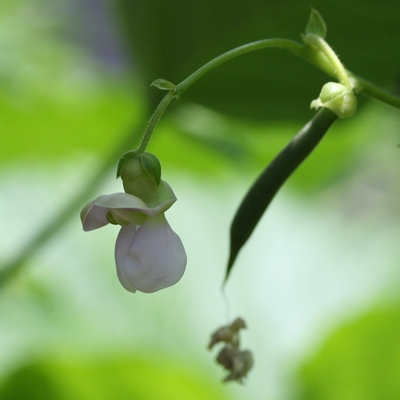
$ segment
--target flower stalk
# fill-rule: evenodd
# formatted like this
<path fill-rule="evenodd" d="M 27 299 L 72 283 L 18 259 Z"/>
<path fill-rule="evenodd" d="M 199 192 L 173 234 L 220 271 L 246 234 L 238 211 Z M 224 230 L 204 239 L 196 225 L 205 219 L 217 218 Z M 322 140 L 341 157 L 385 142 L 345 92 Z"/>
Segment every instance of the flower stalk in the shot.
<path fill-rule="evenodd" d="M 334 71 L 335 76 L 341 84 L 351 91 L 353 88 L 350 81 L 348 73 L 341 62 L 339 58 L 333 50 L 325 40 L 321 37 L 317 35 L 313 34 L 308 34 L 303 37 L 304 42 L 308 45 L 312 47 L 324 54 L 327 59 L 332 67 Z"/>
<path fill-rule="evenodd" d="M 172 90 L 170 90 L 165 97 L 161 100 L 149 121 L 139 146 L 137 150 L 136 149 L 137 153 L 144 153 L 151 138 L 153 132 L 160 119 L 170 103 L 176 96 L 175 92 Z"/>

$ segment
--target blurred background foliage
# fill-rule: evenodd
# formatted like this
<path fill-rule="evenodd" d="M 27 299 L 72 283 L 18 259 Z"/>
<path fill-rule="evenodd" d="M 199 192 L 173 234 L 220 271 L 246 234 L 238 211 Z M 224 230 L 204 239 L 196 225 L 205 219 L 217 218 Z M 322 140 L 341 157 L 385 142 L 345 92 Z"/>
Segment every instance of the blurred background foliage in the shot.
<path fill-rule="evenodd" d="M 198 400 L 206 398 L 215 399 L 227 398 L 217 386 L 211 387 L 209 382 L 205 382 L 195 376 L 182 365 L 163 362 L 156 358 L 152 359 L 142 359 L 138 357 L 126 359 L 122 356 L 119 357 L 93 361 L 78 358 L 57 360 L 44 360 L 21 367 L 13 373 L 3 386 L 0 398 L 20 400 L 27 399 L 48 400 L 89 399 L 94 397 L 105 400 L 110 398 L 127 399 L 164 399 L 168 400 L 188 398 Z"/>
<path fill-rule="evenodd" d="M 317 354 L 307 362 L 301 371 L 300 376 L 303 383 L 302 393 L 299 399 L 316 400 L 322 399 L 327 400 L 334 399 L 371 400 L 381 398 L 393 400 L 400 398 L 400 386 L 397 378 L 400 365 L 400 345 L 398 339 L 398 334 L 400 327 L 400 311 L 399 304 L 374 307 L 365 314 L 337 329 L 328 339 Z"/>
<path fill-rule="evenodd" d="M 238 271 L 230 297 L 237 297 L 236 307 L 260 330 L 247 345 L 260 343 L 253 381 L 243 388 L 221 387 L 218 374 L 204 349 L 208 334 L 225 317 L 219 291 L 225 255 L 217 232 L 210 244 L 210 255 L 196 254 L 196 244 L 207 241 L 207 218 L 220 223 L 223 236 L 228 229 L 229 217 L 216 213 L 225 207 L 231 215 L 253 178 L 314 113 L 308 107 L 328 77 L 283 50 L 268 50 L 246 55 L 212 71 L 170 106 L 148 149 L 158 155 L 166 171 L 174 178 L 187 207 L 185 217 L 174 216 L 187 236 L 190 268 L 198 273 L 188 271 L 188 287 L 149 298 L 122 293 L 108 267 L 113 264 L 109 234 L 96 233 L 91 237 L 78 235 L 79 223 L 66 223 L 68 230 L 50 242 L 42 256 L 31 260 L 29 272 L 0 292 L 0 399 L 82 399 L 95 398 L 173 399 L 227 398 L 260 399 L 396 399 L 400 397 L 396 375 L 400 361 L 396 336 L 398 332 L 399 198 L 399 113 L 360 96 L 360 110 L 352 120 L 340 121 L 288 185 L 292 202 L 275 225 L 271 214 L 272 233 L 262 236 L 288 242 L 287 234 L 298 241 L 280 249 L 295 263 L 320 245 L 323 250 L 325 241 L 336 243 L 335 252 L 305 278 L 291 270 L 283 281 L 278 272 L 263 281 L 275 295 L 271 303 L 260 278 Z M 400 50 L 396 43 L 400 35 L 400 2 L 361 0 L 270 1 L 98 0 L 16 0 L 0 2 L 0 155 L 1 227 L 0 264 L 10 260 L 50 217 L 74 195 L 127 138 L 132 148 L 162 94 L 149 84 L 159 77 L 177 83 L 216 55 L 247 42 L 270 37 L 284 37 L 300 41 L 311 6 L 320 12 L 328 24 L 328 40 L 349 69 L 389 90 L 398 91 Z M 249 265 L 267 262 L 261 244 Z M 308 234 L 298 233 L 287 217 L 306 228 Z M 285 341 L 288 336 L 304 349 L 295 351 Z M 284 305 L 291 299 L 291 304 L 305 304 L 302 312 Z M 191 207 L 197 206 L 198 220 L 191 216 Z M 266 377 L 279 375 L 274 386 Z M 114 169 L 103 180 L 112 181 Z M 218 252 L 221 264 L 211 258 Z M 263 354 L 275 362 L 270 367 Z M 377 268 L 368 269 L 368 258 Z M 325 312 L 334 309 L 327 322 Z M 284 293 L 276 295 L 274 285 Z M 315 303 L 322 303 L 318 315 Z M 342 304 L 349 299 L 357 304 Z"/>

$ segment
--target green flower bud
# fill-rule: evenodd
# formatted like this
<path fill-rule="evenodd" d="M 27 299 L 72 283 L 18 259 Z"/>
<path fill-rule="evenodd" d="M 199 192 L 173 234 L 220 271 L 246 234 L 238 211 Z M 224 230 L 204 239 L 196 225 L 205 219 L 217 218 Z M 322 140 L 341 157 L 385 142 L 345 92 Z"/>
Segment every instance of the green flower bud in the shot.
<path fill-rule="evenodd" d="M 357 108 L 357 100 L 352 90 L 347 88 L 343 84 L 332 82 L 328 82 L 330 83 L 325 84 L 322 89 L 318 99 L 312 101 L 310 107 L 317 109 L 321 107 L 324 107 L 329 109 L 333 112 L 340 118 L 347 118 L 352 116 L 355 112 Z"/>
<path fill-rule="evenodd" d="M 151 201 L 157 196 L 158 190 L 161 180 L 161 165 L 158 159 L 153 154 L 147 153 L 136 154 L 134 150 L 123 155 L 120 160 L 118 167 L 117 176 L 120 176 L 123 182 L 125 192 L 137 196 L 147 203 Z"/>

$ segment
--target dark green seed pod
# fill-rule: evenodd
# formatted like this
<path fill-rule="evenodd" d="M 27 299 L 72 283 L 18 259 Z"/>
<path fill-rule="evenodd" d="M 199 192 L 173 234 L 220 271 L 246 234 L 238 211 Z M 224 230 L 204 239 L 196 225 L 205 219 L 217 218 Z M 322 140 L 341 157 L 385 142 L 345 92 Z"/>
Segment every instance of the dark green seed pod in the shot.
<path fill-rule="evenodd" d="M 264 170 L 252 186 L 243 200 L 233 220 L 230 231 L 230 254 L 227 267 L 225 282 L 228 277 L 237 256 L 240 250 L 249 238 L 266 209 L 278 191 L 287 179 L 308 156 L 317 145 L 334 122 L 338 117 L 330 110 L 326 108 L 322 108 L 315 115 L 297 134 L 291 141 Z"/>

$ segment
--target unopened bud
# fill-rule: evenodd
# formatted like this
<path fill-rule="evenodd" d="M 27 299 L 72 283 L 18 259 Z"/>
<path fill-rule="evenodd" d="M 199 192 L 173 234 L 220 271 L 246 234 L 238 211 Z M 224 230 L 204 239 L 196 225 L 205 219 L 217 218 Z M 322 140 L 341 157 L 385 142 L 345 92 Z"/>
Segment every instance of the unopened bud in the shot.
<path fill-rule="evenodd" d="M 124 189 L 126 193 L 132 194 L 140 198 L 147 203 L 154 198 L 156 192 L 161 181 L 161 166 L 159 161 L 153 154 L 147 153 L 136 154 L 134 151 L 127 153 L 121 157 L 118 167 L 117 176 L 120 176 L 123 182 Z"/>
<path fill-rule="evenodd" d="M 322 89 L 318 99 L 312 101 L 310 107 L 317 109 L 323 107 L 330 109 L 333 112 L 340 118 L 344 118 L 351 117 L 355 112 L 357 108 L 357 100 L 352 90 L 347 88 L 343 85 L 339 83 L 334 82 L 330 82 L 325 84 Z"/>

